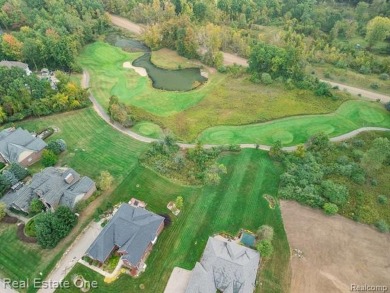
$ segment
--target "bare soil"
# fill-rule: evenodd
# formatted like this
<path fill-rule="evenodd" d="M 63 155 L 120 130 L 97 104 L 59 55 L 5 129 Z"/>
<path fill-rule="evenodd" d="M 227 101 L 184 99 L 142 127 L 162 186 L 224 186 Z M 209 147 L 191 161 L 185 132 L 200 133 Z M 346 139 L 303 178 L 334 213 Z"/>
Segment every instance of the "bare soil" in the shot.
<path fill-rule="evenodd" d="M 351 285 L 378 285 L 390 287 L 390 235 L 380 233 L 368 226 L 354 222 L 338 215 L 329 217 L 325 215 L 320 211 L 289 201 L 281 201 L 282 215 L 292 255 L 291 264 L 292 274 L 291 293 L 314 292 L 318 293 L 339 292 L 351 292 Z M 299 250 L 298 254 L 295 249 Z"/>

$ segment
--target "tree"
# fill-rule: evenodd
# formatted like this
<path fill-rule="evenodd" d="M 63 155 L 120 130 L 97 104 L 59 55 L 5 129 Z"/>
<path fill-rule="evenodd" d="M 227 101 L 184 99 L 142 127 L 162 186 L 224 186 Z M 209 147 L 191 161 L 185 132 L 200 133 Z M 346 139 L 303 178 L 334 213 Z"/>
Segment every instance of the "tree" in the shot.
<path fill-rule="evenodd" d="M 379 137 L 374 140 L 372 145 L 371 147 L 364 155 L 361 162 L 362 166 L 368 171 L 371 172 L 380 169 L 388 156 L 390 155 L 390 142 L 387 138 Z"/>
<path fill-rule="evenodd" d="M 221 179 L 220 175 L 222 174 L 226 174 L 227 172 L 226 166 L 225 166 L 222 164 L 214 164 L 206 171 L 205 176 L 205 183 L 208 185 L 218 185 Z"/>
<path fill-rule="evenodd" d="M 331 203 L 333 203 L 337 205 L 342 205 L 346 203 L 349 195 L 347 187 L 343 185 L 335 183 L 334 182 L 330 180 L 326 180 L 321 184 L 323 196 L 328 199 Z"/>
<path fill-rule="evenodd" d="M 44 211 L 45 207 L 41 200 L 40 200 L 36 198 L 32 200 L 30 204 L 30 213 L 35 214 L 37 214 L 43 211 Z"/>
<path fill-rule="evenodd" d="M 98 181 L 98 186 L 100 190 L 105 191 L 109 189 L 110 189 L 114 179 L 112 175 L 107 171 L 102 171 L 100 174 Z"/>
<path fill-rule="evenodd" d="M 58 157 L 52 150 L 46 149 L 45 149 L 42 154 L 42 162 L 43 166 L 48 167 L 53 166 L 57 163 L 58 159 Z"/>
<path fill-rule="evenodd" d="M 378 42 L 385 40 L 389 35 L 390 37 L 390 18 L 386 17 L 378 16 L 369 21 L 367 25 L 366 41 L 367 40 L 371 48 L 374 45 Z"/>
<path fill-rule="evenodd" d="M 29 175 L 29 171 L 28 170 L 17 163 L 12 163 L 9 168 L 8 170 L 15 175 L 15 176 L 19 181 L 24 179 L 25 178 Z"/>
<path fill-rule="evenodd" d="M 257 231 L 256 233 L 257 237 L 260 241 L 263 240 L 273 241 L 272 240 L 274 235 L 274 231 L 273 227 L 266 225 L 262 225 Z"/>
<path fill-rule="evenodd" d="M 310 151 L 317 152 L 321 151 L 328 150 L 330 146 L 330 141 L 328 135 L 322 132 L 311 137 L 307 143 L 308 145 L 307 149 Z"/>
<path fill-rule="evenodd" d="M 306 154 L 306 150 L 304 145 L 298 145 L 296 151 L 295 149 L 294 155 L 300 158 L 304 158 Z"/>
<path fill-rule="evenodd" d="M 56 140 L 50 141 L 47 148 L 48 149 L 52 151 L 57 155 L 58 155 L 66 150 L 67 146 L 64 140 L 62 139 L 58 139 Z"/>
<path fill-rule="evenodd" d="M 13 174 L 15 173 L 13 173 L 8 170 L 4 170 L 3 173 L 2 173 L 9 185 L 10 186 L 14 185 L 15 184 L 19 181 L 15 175 Z"/>
<path fill-rule="evenodd" d="M 6 205 L 4 203 L 0 202 L 0 222 L 6 215 Z"/>
<path fill-rule="evenodd" d="M 182 196 L 178 196 L 176 199 L 175 204 L 176 208 L 180 210 L 181 208 L 182 210 L 183 204 L 183 198 Z"/>
<path fill-rule="evenodd" d="M 282 144 L 280 140 L 278 140 L 272 145 L 269 152 L 269 156 L 274 159 L 277 160 L 282 160 L 284 156 L 284 153 L 282 149 Z"/>
<path fill-rule="evenodd" d="M 271 241 L 267 240 L 262 240 L 257 244 L 256 248 L 262 258 L 267 258 L 271 256 L 273 252 L 273 247 Z"/>
<path fill-rule="evenodd" d="M 338 208 L 336 204 L 330 203 L 325 203 L 323 207 L 324 212 L 328 215 L 332 215 L 337 214 L 338 210 Z"/>

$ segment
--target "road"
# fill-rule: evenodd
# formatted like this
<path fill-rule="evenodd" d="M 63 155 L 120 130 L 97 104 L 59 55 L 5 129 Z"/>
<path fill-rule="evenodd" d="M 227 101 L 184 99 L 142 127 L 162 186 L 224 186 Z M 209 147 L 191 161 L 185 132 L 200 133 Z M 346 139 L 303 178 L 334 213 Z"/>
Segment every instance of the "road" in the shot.
<path fill-rule="evenodd" d="M 70 247 L 65 253 L 56 266 L 46 279 L 46 281 L 49 281 L 58 283 L 62 281 L 74 266 L 77 262 L 85 253 L 92 243 L 100 233 L 102 229 L 101 224 L 93 221 L 84 229 L 82 233 L 78 236 Z M 40 289 L 37 293 L 53 293 L 55 290 L 55 288 L 48 289 Z"/>
<path fill-rule="evenodd" d="M 366 90 L 350 86 L 343 84 L 337 83 L 327 80 L 321 80 L 328 83 L 334 86 L 338 86 L 340 90 L 345 90 L 353 95 L 357 96 L 361 96 L 369 99 L 374 101 L 379 100 L 383 103 L 390 102 L 390 96 L 373 92 Z M 120 27 L 130 31 L 136 34 L 141 34 L 143 29 L 141 26 L 133 22 L 132 22 L 125 18 L 113 15 L 110 15 L 113 24 Z M 224 57 L 224 64 L 228 66 L 235 64 L 240 65 L 246 67 L 248 66 L 248 60 L 246 59 L 230 53 L 222 52 Z"/>
<path fill-rule="evenodd" d="M 130 130 L 112 121 L 107 113 L 101 105 L 97 101 L 90 92 L 90 99 L 93 105 L 93 108 L 100 117 L 107 123 L 112 127 L 117 130 L 124 134 L 129 136 L 136 140 L 146 143 L 151 143 L 159 140 L 153 138 L 145 137 Z M 344 141 L 357 135 L 362 132 L 369 131 L 390 131 L 390 129 L 378 127 L 364 127 L 336 137 L 329 139 L 334 142 Z M 269 151 L 271 147 L 267 145 L 245 144 L 238 145 L 243 149 L 248 148 L 257 148 L 262 150 Z M 84 70 L 82 78 L 81 84 L 83 88 L 88 88 L 90 78 L 88 72 Z M 183 149 L 188 149 L 193 148 L 197 145 L 193 144 L 178 143 L 179 147 Z M 283 150 L 289 152 L 296 150 L 297 146 L 291 146 L 287 147 L 283 147 Z M 207 144 L 202 146 L 207 149 L 220 146 L 218 145 Z"/>

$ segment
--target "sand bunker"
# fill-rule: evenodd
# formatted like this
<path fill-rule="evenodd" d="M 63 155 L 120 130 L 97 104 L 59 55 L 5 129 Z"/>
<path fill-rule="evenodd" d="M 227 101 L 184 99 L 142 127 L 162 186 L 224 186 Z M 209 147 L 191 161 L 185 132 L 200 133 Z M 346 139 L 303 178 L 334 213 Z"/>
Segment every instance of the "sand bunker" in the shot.
<path fill-rule="evenodd" d="M 148 76 L 147 72 L 144 68 L 138 67 L 133 66 L 131 63 L 132 62 L 124 62 L 123 65 L 124 68 L 127 68 L 132 69 L 141 76 L 145 77 Z"/>

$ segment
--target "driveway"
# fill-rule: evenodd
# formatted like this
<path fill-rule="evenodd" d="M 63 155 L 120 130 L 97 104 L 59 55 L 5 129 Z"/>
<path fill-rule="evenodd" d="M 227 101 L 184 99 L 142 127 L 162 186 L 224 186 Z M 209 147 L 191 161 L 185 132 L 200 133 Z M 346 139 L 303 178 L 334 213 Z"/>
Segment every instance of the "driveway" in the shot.
<path fill-rule="evenodd" d="M 82 257 L 85 253 L 92 243 L 97 237 L 102 230 L 101 223 L 91 222 L 75 240 L 69 249 L 65 253 L 56 266 L 46 279 L 46 281 L 57 282 L 61 282 L 74 266 Z M 37 293 L 53 293 L 55 290 L 55 288 L 48 289 L 40 289 Z"/>

